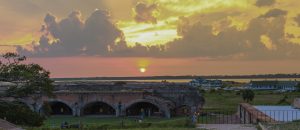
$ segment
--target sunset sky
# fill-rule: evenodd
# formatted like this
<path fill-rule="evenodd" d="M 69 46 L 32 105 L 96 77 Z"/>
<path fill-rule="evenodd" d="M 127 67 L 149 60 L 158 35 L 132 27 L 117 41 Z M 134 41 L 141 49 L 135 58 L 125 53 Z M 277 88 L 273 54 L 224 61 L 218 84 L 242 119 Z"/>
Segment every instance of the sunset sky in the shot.
<path fill-rule="evenodd" d="M 51 72 L 51 77 L 84 77 L 107 76 L 139 76 L 162 75 L 230 75 L 276 73 L 300 73 L 300 0 L 294 0 L 0 0 L 0 53 L 11 52 L 17 52 L 28 57 L 30 61 L 40 64 Z"/>

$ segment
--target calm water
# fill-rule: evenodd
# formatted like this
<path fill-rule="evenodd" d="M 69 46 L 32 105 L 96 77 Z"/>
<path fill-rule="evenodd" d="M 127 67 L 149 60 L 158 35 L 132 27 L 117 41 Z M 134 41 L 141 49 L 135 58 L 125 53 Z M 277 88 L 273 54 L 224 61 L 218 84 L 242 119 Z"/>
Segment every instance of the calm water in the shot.
<path fill-rule="evenodd" d="M 300 120 L 300 109 L 296 109 L 291 106 L 255 106 L 255 108 L 256 108 L 264 113 L 277 121 L 289 122 L 292 121 L 296 120 Z"/>
<path fill-rule="evenodd" d="M 162 82 L 160 81 L 165 80 L 169 82 L 182 83 L 186 83 L 191 81 L 193 79 L 158 79 L 160 80 L 156 79 L 152 79 L 154 80 L 148 79 L 150 80 L 65 80 L 68 81 L 81 81 L 98 82 L 104 82 L 108 81 L 106 82 L 113 81 L 127 81 L 131 82 L 129 81 L 136 82 Z M 300 78 L 285 78 L 273 79 L 269 79 L 266 78 L 262 79 L 221 79 L 219 80 L 226 81 L 231 81 L 247 83 L 251 81 L 252 80 L 257 81 L 270 80 L 287 81 L 293 81 L 295 80 L 300 81 Z"/>

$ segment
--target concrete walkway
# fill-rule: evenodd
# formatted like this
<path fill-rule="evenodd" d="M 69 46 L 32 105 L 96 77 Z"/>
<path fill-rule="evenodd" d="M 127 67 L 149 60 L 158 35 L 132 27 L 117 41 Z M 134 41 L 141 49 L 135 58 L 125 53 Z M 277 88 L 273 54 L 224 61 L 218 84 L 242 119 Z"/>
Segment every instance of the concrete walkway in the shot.
<path fill-rule="evenodd" d="M 20 128 L 19 128 L 15 125 L 11 123 L 4 120 L 0 119 L 0 130 L 24 130 Z"/>
<path fill-rule="evenodd" d="M 216 130 L 257 130 L 256 126 L 248 124 L 199 124 L 197 128 L 201 129 Z"/>

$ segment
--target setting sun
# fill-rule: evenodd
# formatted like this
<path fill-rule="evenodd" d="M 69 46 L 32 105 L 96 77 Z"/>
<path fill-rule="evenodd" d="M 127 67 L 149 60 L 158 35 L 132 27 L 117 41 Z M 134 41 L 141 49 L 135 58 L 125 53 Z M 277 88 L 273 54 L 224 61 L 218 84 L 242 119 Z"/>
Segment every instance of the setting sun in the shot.
<path fill-rule="evenodd" d="M 140 72 L 143 73 L 147 72 L 146 71 L 146 68 L 140 68 Z"/>

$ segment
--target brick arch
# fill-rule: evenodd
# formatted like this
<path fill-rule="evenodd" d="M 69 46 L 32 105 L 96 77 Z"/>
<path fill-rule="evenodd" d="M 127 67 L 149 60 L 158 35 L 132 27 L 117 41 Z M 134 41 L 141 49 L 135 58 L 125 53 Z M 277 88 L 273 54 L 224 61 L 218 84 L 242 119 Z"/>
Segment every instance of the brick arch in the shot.
<path fill-rule="evenodd" d="M 91 103 L 100 102 L 107 104 L 113 108 L 116 109 L 116 105 L 110 102 L 110 101 L 105 100 L 101 99 L 103 100 L 92 100 L 85 102 L 81 105 L 82 107 L 82 108 L 87 105 Z"/>
<path fill-rule="evenodd" d="M 51 104 L 51 103 L 55 103 L 56 102 L 61 103 L 67 106 L 71 111 L 71 115 L 73 115 L 74 111 L 74 109 L 71 104 L 71 103 L 68 102 L 61 99 L 50 99 L 46 101 Z M 43 102 L 39 107 L 38 111 L 39 109 L 39 112 L 43 112 L 42 108 L 44 104 Z"/>
<path fill-rule="evenodd" d="M 80 109 L 81 113 L 81 115 L 84 115 L 84 111 L 86 107 L 89 107 L 87 106 L 93 104 L 98 103 L 102 103 L 107 105 L 113 109 L 114 111 L 114 116 L 116 114 L 117 110 L 115 106 L 115 105 L 112 104 L 108 102 L 104 101 L 94 100 L 96 101 L 92 101 L 84 103 Z"/>
<path fill-rule="evenodd" d="M 133 105 L 137 104 L 138 103 L 143 103 L 143 102 L 152 104 L 158 108 L 159 108 L 160 111 L 162 111 L 165 117 L 170 117 L 170 111 L 167 107 L 166 105 L 161 105 L 151 100 L 145 99 L 138 99 L 134 100 L 126 104 L 125 105 L 124 109 L 122 110 L 125 111 Z"/>
<path fill-rule="evenodd" d="M 64 100 L 60 99 L 50 99 L 46 101 L 50 103 L 53 102 L 60 102 L 66 105 L 70 108 L 72 109 L 72 103 L 70 103 Z"/>
<path fill-rule="evenodd" d="M 154 102 L 150 100 L 144 99 L 138 99 L 134 100 L 129 102 L 130 103 L 125 104 L 124 110 L 125 109 L 127 109 L 131 106 L 137 103 L 144 102 L 150 103 L 154 105 L 160 109 L 163 109 L 161 106 Z"/>

